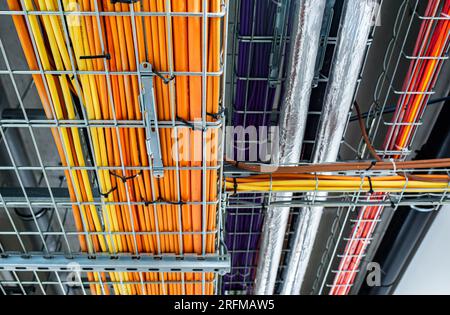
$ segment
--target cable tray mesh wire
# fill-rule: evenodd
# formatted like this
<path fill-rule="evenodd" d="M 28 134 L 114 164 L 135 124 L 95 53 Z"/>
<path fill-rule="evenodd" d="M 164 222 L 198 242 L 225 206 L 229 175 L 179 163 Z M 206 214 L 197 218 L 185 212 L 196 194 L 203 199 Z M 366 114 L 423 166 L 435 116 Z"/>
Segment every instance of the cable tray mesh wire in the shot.
<path fill-rule="evenodd" d="M 266 0 L 241 0 L 234 2 L 230 15 L 230 33 L 233 34 L 229 48 L 229 81 L 226 89 L 230 92 L 229 103 L 229 122 L 234 129 L 229 134 L 227 140 L 229 145 L 226 152 L 228 158 L 244 161 L 252 160 L 259 161 L 265 161 L 268 157 L 261 152 L 267 152 L 266 148 L 271 146 L 273 139 L 271 132 L 271 128 L 277 125 L 279 113 L 278 109 L 284 81 L 285 52 L 288 50 L 290 17 L 277 25 L 276 12 L 280 7 L 276 1 Z M 264 219 L 263 202 L 265 198 L 264 194 L 245 194 L 226 199 L 227 214 L 225 220 L 225 243 L 231 255 L 232 261 L 231 272 L 222 278 L 222 293 L 231 294 L 250 294 L 252 290 L 258 252 L 258 245 Z M 247 208 L 239 207 L 240 202 L 248 202 L 254 205 Z M 245 136 L 246 131 L 255 134 L 254 138 L 250 139 Z M 289 8 L 292 1 L 286 1 L 283 5 Z M 275 43 L 277 43 L 279 55 L 274 51 Z M 253 156 L 253 151 L 260 152 L 257 156 Z M 279 71 L 274 75 L 275 68 Z M 242 129 L 242 133 L 237 132 Z"/>
<path fill-rule="evenodd" d="M 427 102 L 434 93 L 433 88 L 443 63 L 447 59 L 448 43 L 444 44 L 442 52 L 430 52 L 432 41 L 422 40 L 420 51 L 413 52 L 414 47 L 408 47 L 407 41 L 416 39 L 420 24 L 428 23 L 428 31 L 433 32 L 439 24 L 448 19 L 442 12 L 445 6 L 445 1 L 434 2 L 438 11 L 425 13 L 424 3 L 421 4 L 417 1 L 404 1 L 399 5 L 393 28 L 393 34 L 386 49 L 382 68 L 377 81 L 372 103 L 366 117 L 366 126 L 370 139 L 375 145 L 384 148 L 376 153 L 382 157 L 405 160 L 412 155 L 411 147 L 420 129 Z M 380 238 L 382 226 L 388 222 L 391 214 L 401 205 L 421 205 L 420 197 L 409 203 L 407 194 L 401 196 L 399 202 L 385 203 L 387 194 L 364 196 L 368 202 L 373 202 L 373 205 L 363 205 L 356 202 L 347 209 L 340 209 L 333 223 L 333 228 L 328 238 L 316 276 L 312 292 L 317 293 L 348 294 L 357 290 L 353 285 L 355 280 L 365 267 L 370 258 L 365 256 L 369 246 L 376 246 L 377 242 L 374 237 Z M 411 86 L 417 83 L 417 78 L 413 74 L 424 65 L 430 62 L 434 64 L 430 77 L 430 84 L 415 89 Z M 349 139 L 344 139 L 345 146 L 355 153 L 357 158 L 364 158 L 369 156 L 366 144 L 362 138 L 357 146 L 351 146 Z M 438 207 L 448 203 L 447 190 L 432 197 L 429 195 L 425 198 L 437 198 L 427 205 Z M 410 121 L 406 121 L 402 113 L 414 100 L 418 100 L 418 110 Z M 395 149 L 384 145 L 395 140 L 401 129 L 405 136 L 401 143 L 397 141 Z M 397 111 L 392 115 L 387 115 L 392 102 L 398 102 Z M 397 86 L 404 80 L 405 85 L 401 88 Z M 408 66 L 413 67 L 413 71 L 406 72 Z M 443 41 L 448 41 L 448 31 Z"/>
<path fill-rule="evenodd" d="M 190 256 L 226 262 L 227 256 L 221 244 L 222 213 L 220 181 L 223 163 L 218 159 L 223 149 L 221 131 L 225 119 L 219 110 L 224 101 L 224 77 L 228 0 L 192 1 L 184 5 L 178 1 L 163 0 L 113 5 L 108 1 L 37 1 L 25 0 L 2 3 L 0 9 L 1 21 L 20 36 L 13 38 L 2 32 L 0 74 L 9 98 L 19 106 L 3 109 L 0 119 L 2 161 L 0 167 L 1 177 L 10 178 L 0 189 L 1 216 L 0 249 L 5 261 L 10 253 L 27 255 L 31 253 L 58 257 L 82 255 L 92 257 L 105 253 L 167 260 L 166 266 L 180 266 L 169 261 Z M 6 271 L 1 273 L 2 292 L 36 293 L 149 294 L 213 294 L 217 288 L 217 273 L 227 269 L 226 265 L 217 266 L 214 272 L 203 272 L 202 263 L 198 262 L 198 268 L 185 273 L 182 265 L 171 272 L 81 272 L 78 279 L 82 284 L 72 291 L 68 289 L 63 270 L 46 273 L 34 272 Z M 157 120 L 148 125 L 141 110 L 142 76 L 140 65 L 149 61 L 153 67 Z M 147 155 L 145 132 L 148 128 L 159 131 L 162 154 L 164 178 L 155 178 L 153 164 Z M 22 44 L 24 56 L 18 59 L 11 50 L 15 47 L 21 56 Z M 21 142 L 25 148 L 26 158 L 19 158 Z M 16 133 L 20 142 L 11 141 Z M 23 88 L 23 82 L 28 82 L 30 88 Z M 185 140 L 190 138 L 192 142 L 190 147 Z M 44 109 L 36 102 L 40 98 Z"/>
<path fill-rule="evenodd" d="M 151 280 L 147 273 L 140 272 L 132 279 L 128 279 L 127 275 L 123 273 L 117 273 L 117 279 L 111 273 L 97 272 L 81 272 L 76 270 L 73 266 L 69 266 L 69 271 L 12 271 L 8 277 L 4 277 L 0 283 L 0 294 L 6 295 L 92 295 L 91 287 L 95 287 L 104 295 L 167 295 L 175 286 L 179 286 L 182 290 L 181 294 L 187 294 L 186 287 L 192 286 L 213 286 L 217 289 L 217 275 L 212 279 L 205 279 L 205 273 L 203 273 L 201 279 L 188 280 L 189 276 L 185 273 L 180 273 L 179 279 L 174 280 L 170 280 L 162 273 L 154 273 Z"/>

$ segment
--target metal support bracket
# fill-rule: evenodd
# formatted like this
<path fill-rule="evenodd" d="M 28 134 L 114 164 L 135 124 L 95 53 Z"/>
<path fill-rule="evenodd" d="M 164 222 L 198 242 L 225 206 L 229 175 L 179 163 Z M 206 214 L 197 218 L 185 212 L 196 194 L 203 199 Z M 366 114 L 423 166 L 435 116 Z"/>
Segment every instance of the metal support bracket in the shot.
<path fill-rule="evenodd" d="M 326 55 L 326 51 L 329 43 L 330 43 L 329 38 L 330 33 L 333 19 L 334 15 L 334 10 L 335 0 L 329 0 L 326 4 L 322 26 L 320 38 L 320 42 L 318 54 L 316 62 L 315 74 L 312 86 L 314 88 L 318 86 L 320 79 L 321 71 L 323 67 Z"/>
<path fill-rule="evenodd" d="M 153 78 L 155 74 L 152 70 L 152 64 L 145 62 L 139 65 L 142 85 L 142 92 L 140 96 L 141 110 L 144 116 L 145 127 L 146 131 L 146 142 L 148 154 L 153 163 L 153 172 L 154 176 L 160 178 L 164 176 L 161 148 L 156 107 L 153 84 Z"/>
<path fill-rule="evenodd" d="M 0 271 L 41 271 L 66 272 L 70 271 L 89 272 L 95 271 L 102 272 L 108 271 L 113 272 L 215 272 L 224 275 L 230 271 L 231 264 L 229 255 L 225 255 L 221 256 L 213 254 L 201 257 L 187 254 L 183 256 L 169 255 L 160 256 L 148 255 L 143 255 L 135 257 L 130 255 L 120 255 L 116 256 L 104 255 L 99 255 L 92 257 L 86 254 L 67 257 L 63 255 L 55 255 L 51 256 L 35 255 L 26 256 L 16 255 L 4 255 L 0 256 Z"/>
<path fill-rule="evenodd" d="M 284 39 L 286 35 L 288 15 L 290 5 L 291 1 L 276 1 L 277 8 L 276 9 L 275 21 L 272 47 L 271 50 L 270 62 L 269 83 L 271 87 L 275 87 L 279 83 L 279 79 L 281 68 L 282 58 L 285 41 Z"/>

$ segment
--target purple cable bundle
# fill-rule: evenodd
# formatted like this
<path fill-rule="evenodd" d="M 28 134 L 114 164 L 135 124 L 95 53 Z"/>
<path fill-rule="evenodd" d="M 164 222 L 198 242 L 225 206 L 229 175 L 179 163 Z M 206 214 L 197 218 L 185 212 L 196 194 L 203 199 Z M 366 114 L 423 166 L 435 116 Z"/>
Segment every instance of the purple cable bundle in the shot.
<path fill-rule="evenodd" d="M 270 58 L 272 43 L 268 41 L 257 41 L 258 36 L 273 36 L 273 26 L 274 12 L 276 11 L 275 2 L 270 0 L 263 1 L 259 0 L 240 0 L 240 13 L 239 36 L 247 39 L 239 41 L 238 56 L 236 71 L 237 78 L 233 120 L 233 125 L 245 128 L 255 126 L 259 142 L 261 136 L 259 127 L 269 127 L 275 92 L 275 88 L 270 88 L 268 80 L 251 80 L 258 78 L 269 78 Z M 231 254 L 232 265 L 230 274 L 223 276 L 223 291 L 234 290 L 250 292 L 255 276 L 258 245 L 264 220 L 263 207 L 233 208 L 233 203 L 230 202 L 226 223 L 226 236 L 225 240 L 227 247 Z M 260 194 L 239 194 L 231 200 L 236 205 L 245 203 L 253 205 L 262 205 L 263 199 Z M 235 142 L 235 160 L 248 160 L 250 156 L 249 144 L 244 144 L 240 152 Z"/>
<path fill-rule="evenodd" d="M 230 274 L 224 276 L 224 290 L 245 290 L 249 288 L 253 282 L 255 274 L 258 244 L 261 232 L 263 221 L 262 209 L 258 208 L 248 209 L 238 209 L 234 208 L 228 210 L 227 222 L 225 227 L 227 232 L 226 239 L 225 239 L 228 249 L 232 254 L 232 269 Z M 239 195 L 239 198 L 246 198 L 250 202 L 261 203 L 251 194 Z"/>
<path fill-rule="evenodd" d="M 250 126 L 256 128 L 258 139 L 250 139 L 259 141 L 260 135 L 259 127 L 265 126 L 269 126 L 271 113 L 275 94 L 275 88 L 270 88 L 268 81 L 270 56 L 272 45 L 271 41 L 259 41 L 257 38 L 262 36 L 269 37 L 273 35 L 273 21 L 275 9 L 275 3 L 270 0 L 265 1 L 257 0 L 242 0 L 240 10 L 239 37 L 245 37 L 245 40 L 239 40 L 238 57 L 236 68 L 236 88 L 233 119 L 233 125 L 245 128 Z M 242 151 L 238 152 L 236 147 L 235 154 L 236 160 L 249 160 L 250 157 L 248 144 L 245 144 Z"/>

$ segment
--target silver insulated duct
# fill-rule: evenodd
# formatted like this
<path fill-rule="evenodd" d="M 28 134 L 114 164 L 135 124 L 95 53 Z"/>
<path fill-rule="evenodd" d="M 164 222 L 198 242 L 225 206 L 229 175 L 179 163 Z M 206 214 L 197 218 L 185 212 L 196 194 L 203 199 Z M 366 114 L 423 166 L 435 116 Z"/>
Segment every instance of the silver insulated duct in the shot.
<path fill-rule="evenodd" d="M 285 165 L 299 162 L 311 92 L 319 44 L 322 22 L 326 0 L 297 0 L 295 7 L 295 13 L 291 35 L 290 60 L 288 68 L 286 88 L 280 116 L 279 163 Z M 289 207 L 279 207 L 275 208 L 269 207 L 266 215 L 262 233 L 258 266 L 256 276 L 254 293 L 260 295 L 273 294 L 278 269 L 289 215 Z M 273 196 L 273 201 L 285 201 L 293 198 L 291 193 L 278 193 Z"/>
<path fill-rule="evenodd" d="M 374 0 L 346 0 L 344 7 L 335 55 L 325 96 L 320 125 L 313 158 L 313 163 L 323 163 L 336 161 L 348 118 L 349 111 L 353 102 L 358 80 L 366 52 L 366 47 L 371 28 L 376 17 L 375 11 L 378 2 Z M 292 249 L 285 272 L 283 285 L 281 289 L 281 294 L 299 294 L 310 258 L 323 210 L 323 207 L 308 207 L 301 210 L 292 245 Z M 318 194 L 314 197 L 318 200 L 327 198 L 326 193 Z"/>

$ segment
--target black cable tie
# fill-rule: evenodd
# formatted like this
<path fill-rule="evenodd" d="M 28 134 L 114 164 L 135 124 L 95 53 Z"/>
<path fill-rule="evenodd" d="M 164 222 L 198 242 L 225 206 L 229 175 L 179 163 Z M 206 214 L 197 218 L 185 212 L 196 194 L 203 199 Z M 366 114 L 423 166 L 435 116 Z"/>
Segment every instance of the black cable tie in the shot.
<path fill-rule="evenodd" d="M 100 190 L 100 188 L 98 188 L 99 194 L 103 197 L 108 198 L 109 195 L 118 189 L 118 186 L 113 187 L 110 191 L 109 191 L 105 193 L 102 193 Z"/>
<path fill-rule="evenodd" d="M 237 191 L 238 187 L 237 178 L 235 177 L 233 178 L 233 182 L 234 186 L 233 184 L 234 191 L 233 196 L 236 196 L 237 195 Z"/>
<path fill-rule="evenodd" d="M 143 174 L 143 170 L 140 170 L 139 172 L 134 175 L 128 176 L 130 177 L 125 177 L 126 182 L 128 180 L 134 179 L 142 175 Z"/>
<path fill-rule="evenodd" d="M 187 203 L 183 201 L 178 201 L 176 202 L 172 201 L 168 201 L 161 198 L 158 199 L 153 201 L 144 201 L 145 206 L 155 205 L 157 203 L 166 203 L 172 205 L 184 205 Z"/>
<path fill-rule="evenodd" d="M 222 107 L 219 111 L 218 113 L 207 113 L 207 116 L 213 117 L 212 118 L 217 120 L 221 118 L 225 111 L 225 108 Z"/>
<path fill-rule="evenodd" d="M 119 179 L 124 183 L 126 182 L 125 177 L 119 175 L 111 171 L 109 171 L 110 175 Z"/>
<path fill-rule="evenodd" d="M 175 201 L 177 202 L 172 201 L 162 200 L 161 202 L 167 203 L 171 205 L 185 205 L 186 203 L 187 202 L 179 201 Z"/>
<path fill-rule="evenodd" d="M 370 188 L 369 192 L 367 193 L 372 194 L 374 193 L 371 177 L 369 176 L 367 176 L 369 182 Z"/>
<path fill-rule="evenodd" d="M 137 2 L 140 0 L 111 0 L 111 4 L 121 3 L 126 4 L 132 4 Z"/>
<path fill-rule="evenodd" d="M 162 79 L 162 80 L 164 84 L 168 84 L 171 81 L 175 79 L 175 75 L 173 75 L 169 77 L 167 77 L 163 75 L 159 72 L 153 69 L 152 72 L 161 79 Z"/>
<path fill-rule="evenodd" d="M 120 179 L 124 184 L 129 180 L 135 179 L 141 175 L 142 175 L 142 170 L 140 170 L 139 173 L 126 177 L 128 176 L 122 176 L 115 173 L 111 171 L 108 173 L 113 176 Z"/>
<path fill-rule="evenodd" d="M 158 203 L 157 199 L 156 201 L 144 201 L 144 205 L 147 206 L 154 205 L 157 201 Z"/>
<path fill-rule="evenodd" d="M 81 61 L 82 60 L 93 59 L 105 59 L 109 60 L 111 59 L 111 55 L 108 53 L 100 55 L 93 55 L 89 56 L 89 55 L 84 56 L 80 56 Z"/>
<path fill-rule="evenodd" d="M 392 198 L 390 194 L 388 194 L 389 202 L 390 200 L 391 207 L 395 209 L 396 206 L 395 205 L 394 200 L 393 202 Z"/>
<path fill-rule="evenodd" d="M 176 118 L 177 121 L 182 123 L 186 126 L 190 127 L 192 130 L 196 131 L 206 131 L 206 128 L 201 127 L 197 127 L 199 126 L 188 121 L 183 118 L 182 118 L 177 115 Z"/>
<path fill-rule="evenodd" d="M 261 210 L 261 214 L 265 215 L 264 214 L 266 213 L 268 205 L 267 200 L 268 199 L 264 198 L 264 202 L 262 204 Z"/>
<path fill-rule="evenodd" d="M 376 166 L 377 162 L 378 161 L 372 161 L 370 166 L 366 169 L 366 171 L 370 171 L 372 168 Z"/>

